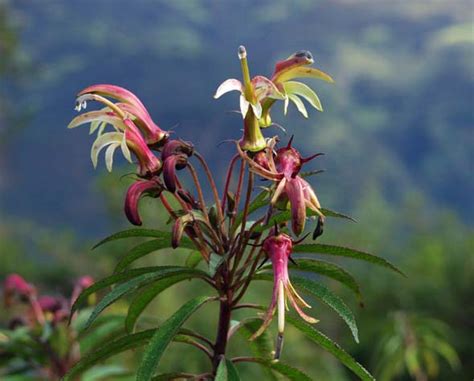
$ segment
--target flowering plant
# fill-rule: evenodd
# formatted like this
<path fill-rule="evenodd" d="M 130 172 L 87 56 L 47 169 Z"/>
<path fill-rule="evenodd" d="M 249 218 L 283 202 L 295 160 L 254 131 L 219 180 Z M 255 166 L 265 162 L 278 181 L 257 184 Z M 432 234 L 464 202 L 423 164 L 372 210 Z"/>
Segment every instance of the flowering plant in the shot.
<path fill-rule="evenodd" d="M 101 109 L 80 114 L 70 122 L 70 129 L 90 122 L 90 132 L 98 134 L 91 151 L 92 164 L 97 165 L 99 152 L 106 147 L 105 158 L 107 170 L 112 170 L 114 152 L 119 146 L 127 161 L 137 160 L 136 180 L 126 192 L 124 208 L 125 214 L 131 224 L 141 226 L 142 222 L 138 208 L 140 200 L 146 196 L 158 199 L 169 217 L 170 227 L 167 231 L 137 228 L 115 233 L 95 246 L 130 237 L 154 238 L 137 246 L 121 259 L 113 274 L 84 290 L 71 308 L 74 314 L 92 293 L 113 287 L 98 303 L 85 326 L 86 330 L 104 309 L 127 294 L 134 296 L 124 319 L 126 334 L 104 345 L 100 350 L 81 359 L 64 379 L 72 379 L 93 365 L 125 350 L 144 347 L 142 358 L 136 370 L 136 379 L 141 381 L 169 379 L 239 379 L 238 364 L 244 362 L 255 363 L 294 380 L 310 379 L 303 372 L 281 362 L 285 324 L 288 322 L 335 356 L 361 379 L 370 381 L 373 377 L 348 354 L 316 328 L 317 310 L 310 315 L 307 311 L 310 306 L 299 293 L 305 293 L 328 305 L 342 318 L 358 342 L 358 330 L 353 314 L 344 302 L 312 275 L 317 274 L 334 279 L 350 289 L 360 298 L 359 286 L 353 277 L 338 265 L 317 259 L 314 254 L 347 257 L 366 261 L 398 271 L 393 265 L 379 257 L 353 249 L 314 242 L 321 236 L 326 217 L 351 218 L 322 207 L 313 186 L 307 181 L 307 176 L 320 172 L 301 173 L 302 166 L 321 154 L 304 158 L 294 146 L 293 137 L 281 147 L 279 136 L 264 137 L 262 130 L 272 125 L 271 109 L 278 100 L 284 101 L 285 114 L 290 100 L 304 116 L 309 116 L 301 98 L 322 112 L 321 101 L 308 85 L 292 80 L 296 78 L 310 78 L 333 82 L 329 75 L 311 66 L 314 61 L 310 52 L 300 51 L 277 63 L 272 77 L 256 76 L 251 79 L 245 47 L 240 47 L 238 51 L 243 80 L 228 79 L 217 88 L 215 99 L 232 90 L 240 92 L 240 110 L 243 120 L 243 136 L 235 142 L 235 154 L 230 160 L 222 191 L 219 191 L 207 162 L 191 142 L 172 138 L 154 122 L 142 102 L 128 90 L 112 85 L 92 85 L 78 94 L 76 110 L 81 111 L 89 100 L 101 104 Z M 186 279 L 197 279 L 211 286 L 215 294 L 189 300 L 159 326 L 144 330 L 140 318 L 145 309 L 161 292 Z M 160 374 L 160 361 L 171 341 L 180 341 L 193 346 L 209 359 L 209 367 L 197 375 L 184 372 Z M 261 344 L 262 336 L 267 335 L 276 309 L 278 330 L 274 351 L 260 351 L 258 356 L 241 355 L 229 357 L 228 348 L 235 334 L 250 322 L 254 322 L 249 341 L 257 346 Z M 184 327 L 187 319 L 206 303 L 219 303 L 219 315 L 214 340 Z M 158 250 L 181 247 L 191 250 L 185 266 L 164 266 L 129 268 L 135 261 Z M 267 296 L 268 306 L 242 300 L 255 280 L 273 281 L 273 293 Z M 307 220 L 315 220 L 311 242 L 306 240 Z M 248 316 L 240 321 L 232 320 L 235 310 L 248 311 Z M 287 303 L 292 306 L 301 319 L 286 315 Z M 256 187 L 256 178 L 270 181 L 266 187 Z M 212 201 L 205 199 L 204 192 L 208 187 L 212 192 Z M 187 171 L 192 187 L 182 180 Z"/>

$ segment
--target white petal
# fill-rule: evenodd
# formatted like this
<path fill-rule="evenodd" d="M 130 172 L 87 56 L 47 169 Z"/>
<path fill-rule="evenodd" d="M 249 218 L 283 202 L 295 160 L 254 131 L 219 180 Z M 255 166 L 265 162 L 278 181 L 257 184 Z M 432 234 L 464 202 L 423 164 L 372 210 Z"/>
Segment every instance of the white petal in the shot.
<path fill-rule="evenodd" d="M 121 144 L 121 149 L 124 156 L 127 161 L 132 162 L 131 154 L 126 141 L 125 134 L 123 134 L 123 138 Z"/>
<path fill-rule="evenodd" d="M 258 120 L 259 119 L 260 119 L 262 115 L 262 107 L 260 103 L 258 101 L 256 105 L 252 104 L 251 104 L 254 114 Z"/>
<path fill-rule="evenodd" d="M 98 157 L 101 150 L 105 147 L 111 144 L 116 143 L 120 144 L 122 140 L 122 133 L 116 132 L 110 132 L 102 135 L 97 138 L 93 144 L 91 150 L 91 159 L 95 169 L 97 167 Z"/>
<path fill-rule="evenodd" d="M 289 81 L 284 83 L 284 88 L 287 94 L 292 94 L 300 96 L 307 100 L 313 107 L 320 111 L 323 111 L 323 109 L 319 98 L 315 92 L 311 88 L 305 84 L 299 82 Z"/>
<path fill-rule="evenodd" d="M 286 117 L 288 108 L 289 103 L 289 99 L 288 96 L 287 96 L 284 101 L 284 114 Z"/>
<path fill-rule="evenodd" d="M 240 108 L 242 116 L 245 119 L 247 113 L 250 105 L 250 103 L 246 100 L 244 95 L 241 95 L 240 98 Z"/>
<path fill-rule="evenodd" d="M 280 334 L 284 332 L 285 320 L 285 299 L 284 285 L 282 280 L 279 280 L 278 287 L 278 297 L 277 295 L 278 301 L 278 331 Z"/>
<path fill-rule="evenodd" d="M 112 143 L 107 149 L 105 153 L 105 161 L 108 172 L 112 172 L 113 162 L 113 156 L 116 149 L 117 147 L 118 149 L 119 144 L 115 143 Z"/>
<path fill-rule="evenodd" d="M 239 80 L 235 79 L 228 79 L 221 84 L 216 91 L 214 98 L 216 99 L 220 97 L 224 94 L 231 91 L 238 91 L 242 93 L 244 89 L 242 84 Z"/>

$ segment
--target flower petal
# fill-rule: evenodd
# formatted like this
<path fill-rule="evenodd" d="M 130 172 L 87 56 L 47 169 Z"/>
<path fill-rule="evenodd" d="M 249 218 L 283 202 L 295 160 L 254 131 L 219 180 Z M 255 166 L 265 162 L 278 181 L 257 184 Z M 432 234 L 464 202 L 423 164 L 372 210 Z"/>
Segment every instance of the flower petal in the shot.
<path fill-rule="evenodd" d="M 127 135 L 123 134 L 123 138 L 121 144 L 120 144 L 122 152 L 126 160 L 130 162 L 130 163 L 132 162 L 131 153 L 127 145 L 126 136 Z"/>
<path fill-rule="evenodd" d="M 298 95 L 302 97 L 308 101 L 314 108 L 320 111 L 323 111 L 323 109 L 319 98 L 315 92 L 307 85 L 300 82 L 288 81 L 283 84 L 286 94 L 290 95 L 291 94 Z"/>
<path fill-rule="evenodd" d="M 286 73 L 290 72 L 296 68 L 309 65 L 314 62 L 312 55 L 309 51 L 299 51 L 289 56 L 287 59 L 277 62 L 272 78 L 273 82 L 283 82 L 284 80 L 280 78 Z"/>
<path fill-rule="evenodd" d="M 82 90 L 78 95 L 79 96 L 86 94 L 96 94 L 112 98 L 132 105 L 138 108 L 147 113 L 146 108 L 136 95 L 124 88 L 119 86 L 108 84 L 97 84 L 88 87 Z"/>
<path fill-rule="evenodd" d="M 147 195 L 153 197 L 159 197 L 164 187 L 155 179 L 151 180 L 141 180 L 137 181 L 130 186 L 127 192 L 125 199 L 124 211 L 126 215 L 128 220 L 134 225 L 140 226 L 142 223 L 138 210 L 138 204 L 141 198 Z"/>
<path fill-rule="evenodd" d="M 121 144 L 123 134 L 119 132 L 110 132 L 102 135 L 97 138 L 93 144 L 91 150 L 91 159 L 95 169 L 98 161 L 98 156 L 101 150 L 105 147 L 111 144 L 116 143 Z"/>
<path fill-rule="evenodd" d="M 108 172 L 112 172 L 113 162 L 113 157 L 115 150 L 121 145 L 118 143 L 112 143 L 107 149 L 105 153 L 105 161 Z"/>
<path fill-rule="evenodd" d="M 306 118 L 308 118 L 308 114 L 306 109 L 303 103 L 299 97 L 295 95 L 291 94 L 289 94 L 288 97 L 296 106 L 299 112 Z"/>
<path fill-rule="evenodd" d="M 67 128 L 71 129 L 87 123 L 91 123 L 98 122 L 96 123 L 104 122 L 115 126 L 123 130 L 123 126 L 122 119 L 112 112 L 107 108 L 108 111 L 104 110 L 92 111 L 76 116 L 69 124 Z M 90 132 L 93 132 L 92 128 Z"/>
<path fill-rule="evenodd" d="M 242 84 L 239 80 L 235 79 L 228 79 L 225 81 L 218 87 L 214 96 L 215 99 L 217 99 L 223 95 L 231 91 L 238 91 L 242 93 L 243 93 L 244 89 L 243 85 Z"/>
<path fill-rule="evenodd" d="M 240 98 L 240 108 L 242 117 L 244 120 L 246 116 L 250 105 L 250 102 L 247 101 L 244 95 L 241 95 Z"/>
<path fill-rule="evenodd" d="M 254 114 L 257 119 L 260 119 L 262 115 L 262 108 L 261 104 L 257 101 L 258 102 L 254 105 L 255 104 L 251 104 L 252 109 Z"/>
<path fill-rule="evenodd" d="M 277 78 L 273 79 L 274 81 L 283 82 L 296 78 L 307 78 L 320 79 L 333 84 L 334 80 L 329 75 L 322 71 L 318 69 L 310 67 L 296 67 L 283 73 L 277 76 Z"/>
<path fill-rule="evenodd" d="M 301 234 L 304 229 L 306 220 L 306 207 L 303 190 L 300 177 L 288 180 L 285 189 L 291 206 L 292 224 L 292 230 L 296 236 Z"/>

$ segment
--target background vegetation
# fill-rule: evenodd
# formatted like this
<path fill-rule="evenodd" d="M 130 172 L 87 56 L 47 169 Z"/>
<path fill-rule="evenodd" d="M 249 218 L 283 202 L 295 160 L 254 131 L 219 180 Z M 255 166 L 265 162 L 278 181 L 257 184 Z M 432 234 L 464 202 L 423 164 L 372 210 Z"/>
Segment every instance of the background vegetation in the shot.
<path fill-rule="evenodd" d="M 128 181 L 119 177 L 130 170 L 124 165 L 122 173 L 105 176 L 104 169 L 93 171 L 87 153 L 92 138 L 64 129 L 73 115 L 74 94 L 91 83 L 116 83 L 137 92 L 163 129 L 175 129 L 181 137 L 193 140 L 219 172 L 222 155 L 231 156 L 225 145 L 215 148 L 222 139 L 240 135 L 240 119 L 229 111 L 237 101 L 231 97 L 215 102 L 211 96 L 222 79 L 239 75 L 236 46 L 246 44 L 253 73 L 271 74 L 273 62 L 299 49 L 308 49 L 314 54 L 317 65 L 337 79 L 335 86 L 321 84 L 318 92 L 326 110 L 308 122 L 291 108 L 289 124 L 300 142 L 307 142 L 301 151 L 308 154 L 321 150 L 327 154 L 316 166 L 327 170 L 315 182 L 323 205 L 352 214 L 358 224 L 330 222 L 322 239 L 380 254 L 400 266 L 407 275 L 407 279 L 354 263 L 352 273 L 362 282 L 365 308 L 357 308 L 361 344 L 352 343 L 349 332 L 330 312 L 314 304 L 322 329 L 339 342 L 374 372 L 383 359 L 377 345 L 389 331 L 397 311 L 423 318 L 436 318 L 448 326 L 446 336 L 459 355 L 460 365 L 440 359 L 438 380 L 467 380 L 473 378 L 473 235 L 474 195 L 473 158 L 473 54 L 472 1 L 282 1 L 99 1 L 86 0 L 80 2 L 0 0 L 0 277 L 15 270 L 53 292 L 70 289 L 76 275 L 86 273 L 99 277 L 109 273 L 126 248 L 119 244 L 92 254 L 89 249 L 99 238 L 127 225 L 120 209 Z M 351 380 L 336 362 L 291 331 L 284 353 L 285 362 L 297 364 L 318 380 Z M 179 286 L 166 292 L 149 312 L 162 322 L 172 306 L 178 307 L 189 295 Z M 181 362 L 184 349 L 190 366 L 198 369 L 201 359 L 178 344 L 166 363 Z M 164 223 L 149 201 L 145 225 L 154 226 Z M 200 316 L 192 323 L 204 327 L 211 312 Z M 173 252 L 153 259 L 161 263 L 181 254 Z M 255 289 L 255 295 L 267 300 L 269 289 Z M 412 379 L 406 370 L 394 380 Z M 0 325 L 8 318 L 0 306 Z M 249 366 L 249 375 L 259 371 Z"/>

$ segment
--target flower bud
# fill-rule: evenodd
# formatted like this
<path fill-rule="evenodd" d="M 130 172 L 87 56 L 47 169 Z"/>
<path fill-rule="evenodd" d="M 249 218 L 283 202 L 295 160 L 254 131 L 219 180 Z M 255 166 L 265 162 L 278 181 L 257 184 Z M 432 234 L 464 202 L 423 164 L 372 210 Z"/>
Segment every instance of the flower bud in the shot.
<path fill-rule="evenodd" d="M 141 198 L 146 195 L 152 197 L 159 197 L 163 189 L 163 186 L 157 177 L 155 177 L 150 180 L 139 180 L 132 184 L 127 191 L 125 199 L 124 211 L 127 218 L 132 224 L 138 226 L 143 225 L 138 211 L 138 204 Z"/>

